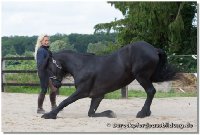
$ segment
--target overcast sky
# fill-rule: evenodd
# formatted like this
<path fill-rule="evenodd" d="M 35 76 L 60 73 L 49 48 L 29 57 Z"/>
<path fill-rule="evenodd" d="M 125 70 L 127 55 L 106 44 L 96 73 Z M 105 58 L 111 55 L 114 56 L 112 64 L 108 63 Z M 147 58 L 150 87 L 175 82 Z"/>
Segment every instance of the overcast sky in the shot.
<path fill-rule="evenodd" d="M 58 1 L 50 1 L 49 2 L 45 1 L 41 2 L 37 1 L 28 1 L 30 2 L 22 1 L 17 2 L 15 1 L 3 1 L 2 4 L 2 36 L 8 36 L 15 35 L 26 36 L 39 35 L 43 33 L 48 33 L 46 34 L 52 35 L 57 33 L 66 34 L 75 33 L 88 34 L 92 34 L 94 31 L 93 26 L 99 23 L 103 23 L 112 21 L 116 18 L 119 19 L 123 18 L 121 12 L 116 9 L 105 1 Z"/>

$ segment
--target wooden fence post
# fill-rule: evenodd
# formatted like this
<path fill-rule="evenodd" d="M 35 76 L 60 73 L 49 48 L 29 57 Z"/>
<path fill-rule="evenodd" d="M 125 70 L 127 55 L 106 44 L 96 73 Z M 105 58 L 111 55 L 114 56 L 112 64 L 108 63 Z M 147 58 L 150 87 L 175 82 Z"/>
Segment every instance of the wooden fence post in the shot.
<path fill-rule="evenodd" d="M 126 87 L 121 88 L 121 94 L 123 99 L 128 99 L 128 86 L 124 86 Z"/>
<path fill-rule="evenodd" d="M 2 71 L 1 76 L 2 88 L 2 92 L 4 92 L 4 85 L 3 84 L 5 79 L 5 75 Z M 2 68 L 1 66 L 2 70 L 1 71 L 5 70 L 5 60 L 0 61 L 2 62 L 1 64 Z"/>

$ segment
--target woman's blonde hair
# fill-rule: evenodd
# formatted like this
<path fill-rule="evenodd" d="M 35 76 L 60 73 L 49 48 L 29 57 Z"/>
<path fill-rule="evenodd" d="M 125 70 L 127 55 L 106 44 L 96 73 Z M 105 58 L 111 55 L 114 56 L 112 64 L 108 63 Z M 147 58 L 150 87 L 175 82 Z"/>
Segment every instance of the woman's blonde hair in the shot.
<path fill-rule="evenodd" d="M 41 34 L 43 35 L 38 36 L 37 42 L 35 46 L 35 51 L 34 56 L 36 60 L 37 53 L 38 48 L 39 49 L 42 44 L 41 43 L 45 36 L 46 37 L 50 37 L 46 34 Z"/>

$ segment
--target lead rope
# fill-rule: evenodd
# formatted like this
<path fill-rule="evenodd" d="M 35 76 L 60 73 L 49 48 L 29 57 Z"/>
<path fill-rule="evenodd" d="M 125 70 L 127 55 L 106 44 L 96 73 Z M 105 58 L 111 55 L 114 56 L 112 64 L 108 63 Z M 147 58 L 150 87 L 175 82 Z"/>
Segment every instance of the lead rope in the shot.
<path fill-rule="evenodd" d="M 63 68 L 56 63 L 56 62 L 57 61 L 52 58 L 52 62 L 55 64 L 57 68 L 61 69 Z"/>

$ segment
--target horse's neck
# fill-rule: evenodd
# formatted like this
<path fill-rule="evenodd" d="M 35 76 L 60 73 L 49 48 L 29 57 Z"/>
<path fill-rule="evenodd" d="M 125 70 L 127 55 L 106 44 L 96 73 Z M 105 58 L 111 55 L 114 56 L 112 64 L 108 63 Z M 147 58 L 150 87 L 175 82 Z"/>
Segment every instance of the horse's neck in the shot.
<path fill-rule="evenodd" d="M 67 53 L 65 54 L 60 58 L 63 64 L 62 63 L 63 68 L 67 70 L 66 72 L 67 72 L 74 76 L 77 71 L 81 69 L 78 69 L 81 67 L 83 63 L 81 58 L 77 55 L 73 53 Z"/>

